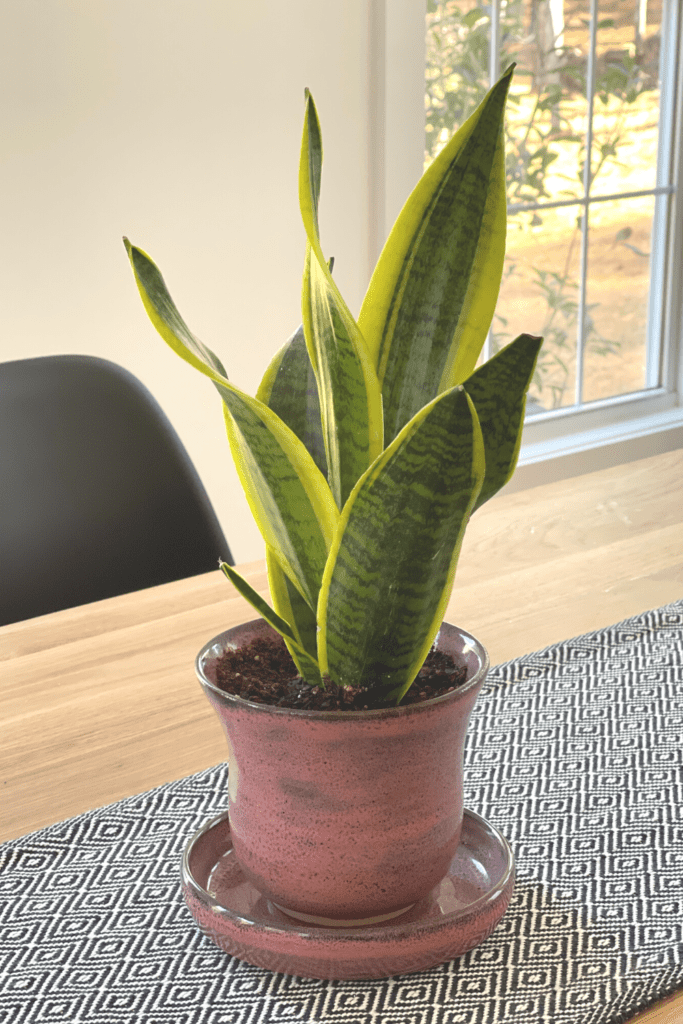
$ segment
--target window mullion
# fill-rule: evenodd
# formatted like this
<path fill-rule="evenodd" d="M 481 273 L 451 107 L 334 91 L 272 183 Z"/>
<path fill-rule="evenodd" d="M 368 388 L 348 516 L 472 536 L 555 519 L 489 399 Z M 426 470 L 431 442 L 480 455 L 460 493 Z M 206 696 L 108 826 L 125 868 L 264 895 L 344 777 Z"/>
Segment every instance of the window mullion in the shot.
<path fill-rule="evenodd" d="M 658 185 L 652 188 L 626 192 L 620 192 L 612 194 L 591 195 L 591 206 L 597 203 L 634 198 L 639 198 L 650 195 L 654 196 L 669 195 L 677 192 L 674 185 Z M 573 198 L 566 200 L 543 201 L 513 204 L 508 205 L 508 213 L 513 213 L 560 208 L 576 205 L 583 205 L 583 198 Z"/>
<path fill-rule="evenodd" d="M 588 245 L 589 239 L 589 202 L 591 185 L 593 127 L 593 120 L 595 89 L 595 70 L 597 47 L 598 0 L 590 0 L 590 38 L 586 78 L 587 120 L 585 163 L 583 173 L 584 211 L 582 217 L 582 230 L 580 260 L 580 279 L 576 363 L 575 404 L 581 406 L 583 395 L 583 374 L 586 334 Z"/>
<path fill-rule="evenodd" d="M 670 284 L 666 279 L 667 249 L 675 232 L 671 214 L 681 206 L 681 196 L 660 194 L 655 201 L 651 246 L 646 369 L 646 385 L 652 387 L 662 383 L 671 385 L 671 375 L 668 369 L 671 360 L 666 357 L 673 349 L 677 349 L 671 316 L 666 314 L 672 298 Z M 672 193 L 671 183 L 677 180 L 675 139 L 681 139 L 681 103 L 677 95 L 678 61 L 681 29 L 680 22 L 680 7 L 676 0 L 665 0 L 662 12 L 660 36 L 661 41 L 659 75 L 661 102 L 659 120 L 656 184 L 660 187 L 669 186 Z"/>
<path fill-rule="evenodd" d="M 498 80 L 500 74 L 500 51 L 501 47 L 500 32 L 500 0 L 490 0 L 490 25 L 489 48 L 489 88 Z"/>
<path fill-rule="evenodd" d="M 500 0 L 490 0 L 490 23 L 489 46 L 489 88 L 496 82 L 500 74 Z M 482 353 L 484 361 L 488 361 L 492 355 L 492 334 L 489 328 Z"/>

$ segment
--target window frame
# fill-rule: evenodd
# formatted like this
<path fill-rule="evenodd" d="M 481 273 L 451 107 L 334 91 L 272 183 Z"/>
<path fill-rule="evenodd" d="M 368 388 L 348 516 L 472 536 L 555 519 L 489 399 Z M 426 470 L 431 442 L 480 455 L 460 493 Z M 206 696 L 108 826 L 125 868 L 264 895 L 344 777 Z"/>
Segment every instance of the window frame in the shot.
<path fill-rule="evenodd" d="M 660 384 L 643 391 L 536 414 L 526 419 L 517 473 L 505 490 L 512 491 L 683 447 L 683 168 L 683 13 L 677 0 L 663 0 L 661 65 L 667 72 L 661 121 L 670 120 L 672 132 L 660 132 L 660 169 L 666 166 L 675 191 L 656 197 L 656 203 L 669 209 L 653 221 L 653 242 L 663 252 L 661 281 L 654 281 L 662 299 L 654 306 L 655 288 L 651 289 L 650 316 L 661 317 L 661 329 L 653 333 L 660 338 Z M 370 121 L 370 258 L 373 265 L 395 218 L 422 171 L 424 156 L 425 32 L 426 0 L 371 0 Z M 666 184 L 658 177 L 656 185 Z"/>

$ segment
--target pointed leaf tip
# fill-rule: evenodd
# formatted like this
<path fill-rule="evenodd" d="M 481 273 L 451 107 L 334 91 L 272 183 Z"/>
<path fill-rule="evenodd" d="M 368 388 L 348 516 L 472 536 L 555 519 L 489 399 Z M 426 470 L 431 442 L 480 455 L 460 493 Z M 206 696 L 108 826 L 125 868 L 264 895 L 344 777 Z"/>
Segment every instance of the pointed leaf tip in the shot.
<path fill-rule="evenodd" d="M 511 69 L 493 87 L 471 117 L 457 131 L 423 175 L 404 206 L 390 234 L 375 269 L 357 321 L 370 352 L 382 387 L 385 443 L 389 443 L 431 397 L 471 376 L 493 317 L 504 265 L 506 216 L 504 140 L 502 130 L 504 106 L 510 82 Z M 419 375 L 412 369 L 420 365 Z"/>
<path fill-rule="evenodd" d="M 143 251 L 132 247 L 131 258 L 139 290 L 151 321 L 168 345 L 196 369 L 212 379 L 222 397 L 228 437 L 240 480 L 257 523 L 267 543 L 274 547 L 282 564 L 288 567 L 293 581 L 311 607 L 315 607 L 327 555 L 337 524 L 338 512 L 327 483 L 304 446 L 276 414 L 261 402 L 248 396 L 229 382 L 225 369 L 216 355 L 192 334 L 173 302 L 158 268 Z"/>

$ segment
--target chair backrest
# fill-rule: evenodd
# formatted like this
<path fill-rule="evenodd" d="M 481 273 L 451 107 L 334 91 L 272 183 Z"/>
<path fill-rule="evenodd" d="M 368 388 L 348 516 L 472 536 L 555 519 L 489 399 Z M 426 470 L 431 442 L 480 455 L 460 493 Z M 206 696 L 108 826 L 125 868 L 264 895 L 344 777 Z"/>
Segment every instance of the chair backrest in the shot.
<path fill-rule="evenodd" d="M 153 396 L 131 373 L 114 363 L 90 356 L 60 355 L 0 363 L 0 625 L 217 569 L 219 556 L 233 564 L 230 551 L 204 487 L 180 439 Z"/>

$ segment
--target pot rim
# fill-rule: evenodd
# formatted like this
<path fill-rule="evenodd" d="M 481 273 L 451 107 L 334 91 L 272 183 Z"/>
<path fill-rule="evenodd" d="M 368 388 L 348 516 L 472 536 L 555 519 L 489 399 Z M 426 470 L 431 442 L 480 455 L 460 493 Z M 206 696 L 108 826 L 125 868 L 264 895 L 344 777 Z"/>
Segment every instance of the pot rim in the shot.
<path fill-rule="evenodd" d="M 261 623 L 280 635 L 262 618 L 256 618 L 226 630 L 214 637 L 201 648 L 195 660 L 195 670 L 200 683 L 205 691 L 210 691 L 223 703 L 257 712 L 273 715 L 284 715 L 317 721 L 367 720 L 423 713 L 438 705 L 462 698 L 483 683 L 490 666 L 488 651 L 479 640 L 466 630 L 447 622 L 442 622 L 434 642 L 436 643 L 444 626 L 456 630 L 466 641 L 464 650 L 476 650 L 480 660 L 480 667 L 467 681 L 444 694 L 416 703 L 364 710 L 321 710 L 283 707 L 251 701 L 221 689 L 208 678 L 203 669 L 203 663 L 214 646 L 221 651 L 229 650 L 231 645 L 220 642 L 227 633 L 242 627 L 252 627 Z"/>

